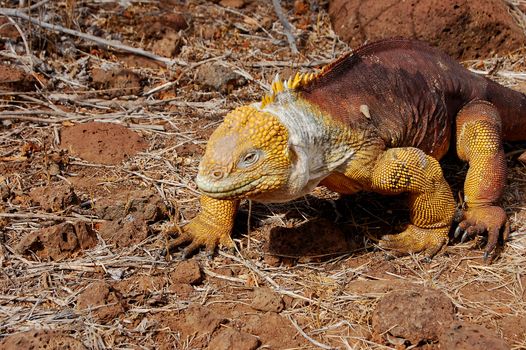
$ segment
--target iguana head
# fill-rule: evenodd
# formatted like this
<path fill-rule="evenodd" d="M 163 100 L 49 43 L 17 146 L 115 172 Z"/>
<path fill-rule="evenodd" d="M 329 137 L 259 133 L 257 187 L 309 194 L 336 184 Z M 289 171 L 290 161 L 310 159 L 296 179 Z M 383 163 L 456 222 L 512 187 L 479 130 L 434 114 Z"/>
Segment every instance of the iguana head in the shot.
<path fill-rule="evenodd" d="M 288 143 L 288 131 L 275 115 L 252 106 L 244 106 L 235 109 L 226 116 L 224 121 L 213 133 L 209 141 L 203 158 L 200 164 L 196 182 L 200 190 L 207 196 L 218 199 L 255 198 L 262 194 L 265 196 L 285 186 L 289 179 L 291 163 L 291 156 Z"/>

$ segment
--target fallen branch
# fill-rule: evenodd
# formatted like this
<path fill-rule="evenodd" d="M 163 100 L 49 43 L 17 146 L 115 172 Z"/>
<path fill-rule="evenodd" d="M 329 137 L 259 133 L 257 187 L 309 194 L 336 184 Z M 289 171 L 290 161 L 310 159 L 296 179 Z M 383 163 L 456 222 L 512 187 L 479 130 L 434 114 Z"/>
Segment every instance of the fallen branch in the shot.
<path fill-rule="evenodd" d="M 66 28 L 62 26 L 48 23 L 31 17 L 20 10 L 4 8 L 0 8 L 0 15 L 15 17 L 28 21 L 43 28 L 74 36 L 103 45 L 107 47 L 121 50 L 152 59 L 163 63 L 170 67 L 174 65 L 184 66 L 188 66 L 188 63 L 179 59 L 171 59 L 157 55 L 151 52 L 141 49 L 128 46 L 118 41 L 112 40 L 108 40 L 92 35 Z"/>
<path fill-rule="evenodd" d="M 209 62 L 223 59 L 231 55 L 230 51 L 225 54 L 221 56 L 217 57 L 213 57 L 199 62 L 194 63 L 190 65 L 183 70 L 181 72 L 174 81 L 168 82 L 143 93 L 143 96 L 148 96 L 154 93 L 170 88 L 178 83 L 182 76 L 188 72 L 193 70 L 201 65 Z"/>
<path fill-rule="evenodd" d="M 292 33 L 292 27 L 291 25 L 284 14 L 279 0 L 272 0 L 273 5 L 276 13 L 278 17 L 284 28 L 285 34 L 289 43 L 289 45 L 293 54 L 298 54 L 299 52 L 295 43 L 295 39 L 293 34 Z"/>
<path fill-rule="evenodd" d="M 106 222 L 106 220 L 84 217 L 81 216 L 77 217 L 68 217 L 51 214 L 35 213 L 0 213 L 0 218 L 28 219 L 41 219 L 45 220 L 66 221 L 72 221 L 91 222 L 95 222 L 99 223 Z"/>
<path fill-rule="evenodd" d="M 293 319 L 290 315 L 287 315 L 287 317 L 292 324 L 301 335 L 307 340 L 313 344 L 317 347 L 323 349 L 331 350 L 336 348 L 333 347 L 319 342 L 306 334 L 303 330 Z"/>
<path fill-rule="evenodd" d="M 35 4 L 28 7 L 22 8 L 21 7 L 20 11 L 24 11 L 24 12 L 33 10 L 38 8 L 42 6 L 48 2 L 50 1 L 48 0 L 43 0 Z"/>

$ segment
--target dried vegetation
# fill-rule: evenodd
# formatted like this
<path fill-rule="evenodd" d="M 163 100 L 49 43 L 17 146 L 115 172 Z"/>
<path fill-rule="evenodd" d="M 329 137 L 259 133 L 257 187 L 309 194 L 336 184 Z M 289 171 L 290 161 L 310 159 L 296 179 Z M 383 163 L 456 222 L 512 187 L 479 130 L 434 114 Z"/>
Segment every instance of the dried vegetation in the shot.
<path fill-rule="evenodd" d="M 334 35 L 322 2 L 283 2 L 301 54 L 293 55 L 271 1 L 188 1 L 184 7 L 176 1 L 42 1 L 23 13 L 39 21 L 59 26 L 59 32 L 28 21 L 10 11 L 11 17 L 1 17 L 0 32 L 5 39 L 0 55 L 1 110 L 0 115 L 0 237 L 0 337 L 41 328 L 51 331 L 41 339 L 72 336 L 91 349 L 163 349 L 228 348 L 229 342 L 239 348 L 306 348 L 376 349 L 405 348 L 403 338 L 373 331 L 372 315 L 381 298 L 390 291 L 429 287 L 443 292 L 453 305 L 455 319 L 486 327 L 489 335 L 503 338 L 514 349 L 526 349 L 526 167 L 516 160 L 521 145 L 509 147 L 510 182 L 503 201 L 514 231 L 501 256 L 488 266 L 481 261 L 481 249 L 470 249 L 471 243 L 450 245 L 446 253 L 425 264 L 418 255 L 387 261 L 382 252 L 374 250 L 374 236 L 397 229 L 408 213 L 399 199 L 363 194 L 344 200 L 322 189 L 301 200 L 281 206 L 254 205 L 243 204 L 235 237 L 239 250 L 236 254 L 220 252 L 212 261 L 199 254 L 183 263 L 179 252 L 167 260 L 160 252 L 166 241 L 158 227 L 169 218 L 184 225 L 198 210 L 197 193 L 193 178 L 208 135 L 230 108 L 259 99 L 277 72 L 286 77 L 296 71 L 310 72 L 349 48 Z M 137 132 L 147 141 L 148 147 L 120 164 L 90 163 L 60 142 L 65 129 L 92 121 L 119 124 Z M 514 88 L 526 91 L 525 51 L 504 57 L 465 63 L 469 67 Z M 60 250 L 55 257 L 38 248 L 47 242 L 41 229 L 63 223 L 71 223 L 67 236 L 58 238 Z M 453 161 L 444 166 L 458 192 L 466 169 Z M 98 245 L 86 249 L 82 236 L 93 238 L 90 232 L 98 232 Z M 433 349 L 438 345 L 424 341 L 411 348 Z M 69 191 L 60 186 L 72 187 L 76 198 L 58 196 Z M 400 308 L 412 308 L 411 299 L 400 300 Z M 48 195 L 30 193 L 38 187 L 48 188 Z M 514 14 L 523 20 L 518 1 L 514 1 Z M 42 233 L 24 246 L 20 243 L 36 232 Z M 110 231 L 104 229 L 105 221 L 117 222 Z M 4 9 L 12 5 L 12 1 L 0 1 Z M 79 37 L 77 32 L 89 33 L 93 38 Z M 131 47 L 145 49 L 149 58 Z M 110 143 L 106 147 L 126 147 Z"/>

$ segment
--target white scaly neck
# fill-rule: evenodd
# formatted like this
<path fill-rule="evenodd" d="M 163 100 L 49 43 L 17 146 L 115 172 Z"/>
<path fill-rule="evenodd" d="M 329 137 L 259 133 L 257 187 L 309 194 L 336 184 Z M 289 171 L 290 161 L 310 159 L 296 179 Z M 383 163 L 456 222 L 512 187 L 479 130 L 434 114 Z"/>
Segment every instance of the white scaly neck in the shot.
<path fill-rule="evenodd" d="M 273 102 L 265 106 L 262 111 L 271 113 L 277 117 L 289 132 L 289 144 L 291 151 L 296 154 L 289 179 L 288 193 L 292 197 L 284 200 L 300 197 L 310 192 L 320 181 L 352 158 L 356 151 L 346 140 L 347 129 L 324 116 L 312 106 L 305 101 L 297 98 L 293 91 L 288 89 L 279 93 Z M 260 108 L 258 103 L 253 107 Z"/>

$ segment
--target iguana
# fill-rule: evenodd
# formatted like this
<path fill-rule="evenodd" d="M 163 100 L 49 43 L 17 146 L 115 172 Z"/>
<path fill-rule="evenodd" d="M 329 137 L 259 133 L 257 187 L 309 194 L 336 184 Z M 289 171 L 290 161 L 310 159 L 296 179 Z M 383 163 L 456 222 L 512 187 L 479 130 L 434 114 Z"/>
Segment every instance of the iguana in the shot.
<path fill-rule="evenodd" d="M 317 73 L 298 74 L 286 81 L 274 80 L 271 92 L 259 102 L 237 108 L 230 112 L 211 136 L 199 166 L 196 183 L 202 194 L 200 201 L 202 211 L 180 230 L 180 236 L 173 241 L 171 248 L 188 242 L 185 255 L 203 246 L 211 252 L 219 245 L 232 248 L 231 233 L 239 201 L 246 198 L 263 202 L 284 202 L 306 195 L 319 184 L 342 194 L 352 194 L 358 191 L 372 191 L 388 195 L 409 193 L 410 223 L 402 233 L 382 236 L 379 246 L 400 253 L 422 252 L 430 259 L 446 245 L 456 206 L 452 192 L 444 177 L 438 161 L 444 156 L 450 147 L 456 147 L 457 156 L 469 164 L 464 187 L 464 214 L 454 236 L 470 237 L 487 232 L 488 236 L 484 257 L 488 257 L 497 244 L 501 233 L 506 240 L 510 230 L 506 212 L 498 205 L 506 180 L 506 163 L 502 140 L 526 140 L 526 96 L 467 70 L 444 53 L 421 42 L 405 39 L 390 39 L 365 45 L 333 62 Z"/>

